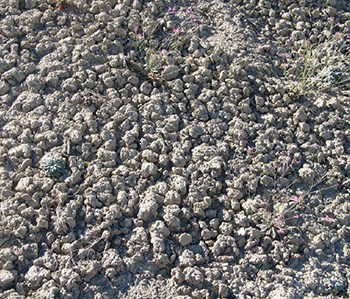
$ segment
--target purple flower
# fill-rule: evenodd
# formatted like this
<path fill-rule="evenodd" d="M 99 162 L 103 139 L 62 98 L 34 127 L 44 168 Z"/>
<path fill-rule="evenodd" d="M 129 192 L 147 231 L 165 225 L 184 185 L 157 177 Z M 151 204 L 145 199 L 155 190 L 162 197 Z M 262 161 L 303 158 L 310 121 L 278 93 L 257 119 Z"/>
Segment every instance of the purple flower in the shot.
<path fill-rule="evenodd" d="M 276 217 L 274 220 L 274 221 L 276 224 L 280 223 L 282 219 L 282 215 L 281 214 L 277 216 Z"/>
<path fill-rule="evenodd" d="M 277 231 L 277 233 L 281 235 L 284 234 L 285 234 L 286 230 L 283 228 L 279 228 Z"/>
<path fill-rule="evenodd" d="M 160 53 L 161 51 L 161 54 L 166 55 L 167 54 L 167 50 L 165 49 L 161 49 Z"/>
<path fill-rule="evenodd" d="M 327 223 L 331 223 L 334 222 L 334 219 L 329 217 L 327 214 L 326 217 L 324 219 Z"/>
<path fill-rule="evenodd" d="M 298 196 L 294 195 L 292 197 L 291 195 L 291 200 L 295 202 L 297 202 L 299 200 Z"/>
<path fill-rule="evenodd" d="M 173 7 L 171 6 L 169 6 L 168 9 L 168 13 L 173 14 L 175 12 Z"/>
<path fill-rule="evenodd" d="M 290 53 L 286 52 L 276 52 L 276 55 L 283 57 L 290 58 L 292 57 Z"/>
<path fill-rule="evenodd" d="M 181 32 L 181 29 L 179 28 L 174 28 L 173 31 L 173 33 L 177 34 Z"/>
<path fill-rule="evenodd" d="M 186 13 L 191 19 L 195 20 L 195 16 L 192 12 L 191 9 L 187 9 L 186 12 Z"/>

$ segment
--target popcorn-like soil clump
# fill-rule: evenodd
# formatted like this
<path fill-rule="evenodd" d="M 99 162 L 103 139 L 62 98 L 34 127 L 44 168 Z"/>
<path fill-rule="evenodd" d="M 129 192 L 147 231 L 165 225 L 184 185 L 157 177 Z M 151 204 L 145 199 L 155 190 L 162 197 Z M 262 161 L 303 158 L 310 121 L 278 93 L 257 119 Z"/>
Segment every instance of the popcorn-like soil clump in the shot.
<path fill-rule="evenodd" d="M 0 298 L 62 298 L 67 299 L 144 298 L 284 298 L 347 298 L 350 294 L 350 79 L 350 5 L 348 1 L 282 0 L 196 0 L 192 1 L 104 0 L 32 0 L 28 1 L 10 0 L 0 2 Z"/>

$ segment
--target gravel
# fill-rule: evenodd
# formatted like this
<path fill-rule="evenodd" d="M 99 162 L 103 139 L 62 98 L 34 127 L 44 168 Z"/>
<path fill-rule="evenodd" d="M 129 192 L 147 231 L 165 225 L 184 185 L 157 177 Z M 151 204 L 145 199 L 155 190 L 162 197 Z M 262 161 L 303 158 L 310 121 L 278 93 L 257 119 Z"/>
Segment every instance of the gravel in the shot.
<path fill-rule="evenodd" d="M 345 1 L 248 0 L 142 1 L 97 0 L 31 1 L 12 0 L 0 3 L 0 260 L 0 298 L 301 298 L 333 298 L 350 296 L 350 231 L 349 174 L 350 112 L 348 83 L 338 82 L 349 74 L 347 49 L 340 48 L 333 66 L 320 59 L 329 53 L 324 37 L 349 27 L 350 5 Z M 321 45 L 317 47 L 313 77 L 303 85 L 301 81 L 305 40 Z"/>

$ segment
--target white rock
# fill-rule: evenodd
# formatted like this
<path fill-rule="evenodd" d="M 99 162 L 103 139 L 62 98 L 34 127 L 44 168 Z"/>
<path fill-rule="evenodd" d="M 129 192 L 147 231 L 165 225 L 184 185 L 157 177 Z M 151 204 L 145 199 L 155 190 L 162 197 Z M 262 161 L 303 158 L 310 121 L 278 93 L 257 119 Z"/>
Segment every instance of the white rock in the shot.
<path fill-rule="evenodd" d="M 26 92 L 22 92 L 24 93 L 21 93 L 13 104 L 13 108 L 17 110 L 23 110 L 24 112 L 28 112 L 34 109 L 43 104 L 43 99 L 41 95 L 39 94 L 32 93 Z"/>
<path fill-rule="evenodd" d="M 10 149 L 9 152 L 10 155 L 13 156 L 18 157 L 29 158 L 31 155 L 31 148 L 29 144 L 22 144 L 20 145 Z"/>
<path fill-rule="evenodd" d="M 111 151 L 100 148 L 97 153 L 98 158 L 105 162 L 108 162 L 108 166 L 111 167 L 115 166 L 116 164 L 117 154 L 115 151 Z"/>
<path fill-rule="evenodd" d="M 18 191 L 26 193 L 31 193 L 34 189 L 35 185 L 34 187 L 32 183 L 32 178 L 30 177 L 23 177 L 25 178 L 21 178 L 17 184 L 15 190 Z"/>
<path fill-rule="evenodd" d="M 36 289 L 40 287 L 44 283 L 45 279 L 49 279 L 51 275 L 50 276 L 50 272 L 46 269 L 45 269 L 35 265 L 31 266 L 25 276 L 25 278 L 27 282 L 31 287 L 31 288 Z"/>
<path fill-rule="evenodd" d="M 181 202 L 181 197 L 179 193 L 173 190 L 169 190 L 166 194 L 165 197 L 164 204 L 169 205 L 179 205 Z"/>
<path fill-rule="evenodd" d="M 134 149 L 131 149 L 124 147 L 120 149 L 120 160 L 123 162 L 125 162 L 129 160 L 134 158 L 138 153 L 138 151 Z"/>
<path fill-rule="evenodd" d="M 270 298 L 281 299 L 292 299 L 297 297 L 296 290 L 292 288 L 289 288 L 283 285 L 276 285 L 274 289 L 269 295 Z"/>
<path fill-rule="evenodd" d="M 60 273 L 59 278 L 60 284 L 68 291 L 69 291 L 76 288 L 77 287 L 77 283 L 81 280 L 79 275 L 74 271 L 72 269 L 64 268 Z"/>
<path fill-rule="evenodd" d="M 137 216 L 138 218 L 143 220 L 146 221 L 151 217 L 156 217 L 157 213 L 158 205 L 156 202 L 149 200 L 148 201 L 141 203 L 140 206 L 139 211 Z"/>
<path fill-rule="evenodd" d="M 315 174 L 314 170 L 309 167 L 308 165 L 304 165 L 301 169 L 299 169 L 298 173 L 301 178 L 302 178 L 303 182 L 308 183 L 312 183 L 315 176 Z"/>
<path fill-rule="evenodd" d="M 185 275 L 185 281 L 190 284 L 195 285 L 200 285 L 204 282 L 204 278 L 203 274 L 199 269 L 195 268 L 187 267 L 183 272 Z"/>
<path fill-rule="evenodd" d="M 28 90 L 32 91 L 33 92 L 40 92 L 44 87 L 44 83 L 42 79 L 37 76 L 33 74 L 30 74 L 25 81 L 25 85 L 27 86 Z"/>
<path fill-rule="evenodd" d="M 232 231 L 233 231 L 233 227 L 231 223 L 223 222 L 222 222 L 219 227 L 219 230 L 222 234 L 227 235 L 231 235 Z"/>
<path fill-rule="evenodd" d="M 117 249 L 109 249 L 103 252 L 103 256 L 101 261 L 103 267 L 111 267 L 116 268 L 117 272 L 123 271 L 123 270 L 125 266 L 124 262 Z"/>
<path fill-rule="evenodd" d="M 177 175 L 175 175 L 175 176 L 172 183 L 173 187 L 173 190 L 178 192 L 181 196 L 182 193 L 182 195 L 186 194 L 187 190 L 187 181 L 184 177 Z"/>
<path fill-rule="evenodd" d="M 158 157 L 160 156 L 156 153 L 148 149 L 147 149 L 142 152 L 142 158 L 147 160 L 148 162 L 152 162 L 154 163 L 158 161 Z"/>
<path fill-rule="evenodd" d="M 78 89 L 79 85 L 77 80 L 73 78 L 69 78 L 65 80 L 64 80 L 62 84 L 62 89 L 71 93 L 76 92 Z"/>
<path fill-rule="evenodd" d="M 158 168 L 157 167 L 154 163 L 148 162 L 142 164 L 141 172 L 143 177 L 146 178 L 150 177 L 154 177 L 156 176 L 158 172 Z"/>
<path fill-rule="evenodd" d="M 3 80 L 7 81 L 10 85 L 16 85 L 14 84 L 23 82 L 26 77 L 24 73 L 20 70 L 17 68 L 13 68 L 7 71 L 2 74 L 2 80 Z"/>
<path fill-rule="evenodd" d="M 168 213 L 164 215 L 163 218 L 168 227 L 172 230 L 176 230 L 180 229 L 181 226 L 181 222 L 179 218 L 171 214 Z"/>
<path fill-rule="evenodd" d="M 73 145 L 74 144 L 78 144 L 82 141 L 82 137 L 83 133 L 81 131 L 74 129 L 70 129 L 68 132 L 68 134 L 69 138 Z"/>
<path fill-rule="evenodd" d="M 178 131 L 179 127 L 180 118 L 176 115 L 172 115 L 166 118 L 165 130 L 169 132 L 174 132 Z"/>
<path fill-rule="evenodd" d="M 195 254 L 191 251 L 187 249 L 185 249 L 179 257 L 179 265 L 182 267 L 191 267 L 195 265 L 196 263 L 196 261 Z"/>
<path fill-rule="evenodd" d="M 83 265 L 81 263 L 79 269 L 79 270 L 84 280 L 84 281 L 88 282 L 97 275 L 98 271 L 100 271 L 100 263 L 97 261 L 93 261 L 93 260 L 91 261 L 85 261 Z"/>
<path fill-rule="evenodd" d="M 15 279 L 15 277 L 13 273 L 7 270 L 0 270 L 0 288 L 6 288 L 10 286 L 13 282 Z"/>

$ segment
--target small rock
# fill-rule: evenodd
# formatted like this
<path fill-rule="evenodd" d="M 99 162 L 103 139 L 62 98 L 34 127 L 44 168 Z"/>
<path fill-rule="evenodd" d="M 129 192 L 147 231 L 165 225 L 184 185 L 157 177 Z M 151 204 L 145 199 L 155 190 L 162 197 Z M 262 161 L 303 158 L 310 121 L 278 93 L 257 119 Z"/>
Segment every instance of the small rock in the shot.
<path fill-rule="evenodd" d="M 0 288 L 5 288 L 9 287 L 12 283 L 14 281 L 15 277 L 13 273 L 7 270 L 0 270 Z"/>
<path fill-rule="evenodd" d="M 201 285 L 204 281 L 204 277 L 202 273 L 199 269 L 195 268 L 187 267 L 184 271 L 185 277 L 185 281 L 190 284 L 195 285 Z"/>
<path fill-rule="evenodd" d="M 147 82 L 145 82 L 141 84 L 140 89 L 143 94 L 148 95 L 151 93 L 152 89 L 152 85 Z"/>
<path fill-rule="evenodd" d="M 158 205 L 156 202 L 149 200 L 148 200 L 145 202 L 140 204 L 140 206 L 138 214 L 138 218 L 143 220 L 146 221 L 151 217 L 153 216 L 154 218 L 157 214 Z"/>
<path fill-rule="evenodd" d="M 32 184 L 32 178 L 30 177 L 25 177 L 20 179 L 15 189 L 17 191 L 25 193 L 29 193 L 33 192 L 34 188 L 34 186 Z"/>
<path fill-rule="evenodd" d="M 18 157 L 29 158 L 31 154 L 31 148 L 29 144 L 22 144 L 20 145 L 10 149 L 9 152 L 10 155 L 13 156 Z"/>
<path fill-rule="evenodd" d="M 9 85 L 5 82 L 3 81 L 1 82 L 0 83 L 0 95 L 3 95 L 7 93 L 10 89 Z"/>
<path fill-rule="evenodd" d="M 135 76 L 130 76 L 127 80 L 128 82 L 135 86 L 137 86 L 139 82 L 139 79 Z"/>
<path fill-rule="evenodd" d="M 164 80 L 169 81 L 170 81 L 177 78 L 179 74 L 179 68 L 175 65 L 170 65 L 162 72 L 162 76 Z"/>
<path fill-rule="evenodd" d="M 79 275 L 74 271 L 72 269 L 64 268 L 63 270 L 62 268 L 61 274 L 59 277 L 60 284 L 63 285 L 64 285 L 65 289 L 68 291 L 72 290 L 76 288 L 81 279 Z"/>
<path fill-rule="evenodd" d="M 72 130 L 69 130 L 68 134 L 70 141 L 74 144 L 79 144 L 82 140 L 82 132 L 79 132 L 81 131 L 74 129 L 70 129 Z"/>
<path fill-rule="evenodd" d="M 170 190 L 166 193 L 164 203 L 167 205 L 179 205 L 181 202 L 181 197 L 179 193 L 175 191 L 171 190 Z"/>
<path fill-rule="evenodd" d="M 142 171 L 142 176 L 146 178 L 150 177 L 154 177 L 158 173 L 158 169 L 156 165 L 153 163 L 147 162 L 142 164 L 141 173 Z"/>
<path fill-rule="evenodd" d="M 180 235 L 179 238 L 179 243 L 183 246 L 185 246 L 191 243 L 192 242 L 192 238 L 191 234 L 188 233 L 184 233 Z"/>
<path fill-rule="evenodd" d="M 50 278 L 50 272 L 46 269 L 34 265 L 32 266 L 31 266 L 25 276 L 26 281 L 27 281 L 32 288 L 36 289 L 40 287 L 44 282 L 44 280 Z"/>
<path fill-rule="evenodd" d="M 177 115 L 170 115 L 166 120 L 165 130 L 169 132 L 174 132 L 178 131 L 179 127 L 180 119 Z"/>
<path fill-rule="evenodd" d="M 314 170 L 307 166 L 303 166 L 298 172 L 300 177 L 302 178 L 303 182 L 308 183 L 312 183 L 315 176 L 315 174 Z"/>
<path fill-rule="evenodd" d="M 62 84 L 62 89 L 68 92 L 73 93 L 77 91 L 79 87 L 78 84 L 77 80 L 73 78 L 67 78 Z"/>

